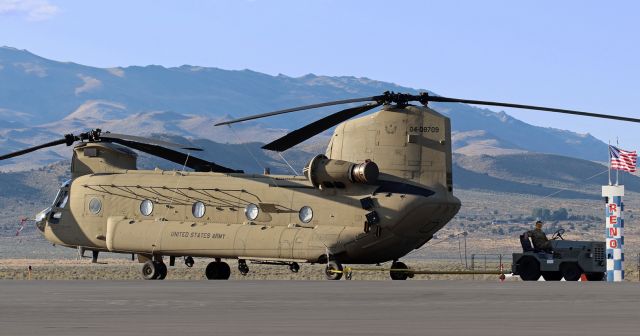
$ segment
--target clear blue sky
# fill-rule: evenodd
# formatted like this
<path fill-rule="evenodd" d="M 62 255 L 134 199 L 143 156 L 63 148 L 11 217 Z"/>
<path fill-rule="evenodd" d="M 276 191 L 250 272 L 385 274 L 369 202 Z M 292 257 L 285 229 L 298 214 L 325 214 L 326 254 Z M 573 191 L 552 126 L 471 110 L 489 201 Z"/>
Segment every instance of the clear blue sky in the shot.
<path fill-rule="evenodd" d="M 417 88 L 427 88 L 445 96 L 514 102 L 640 117 L 637 99 L 640 92 L 640 2 L 636 1 L 351 1 L 339 0 L 305 1 L 298 0 L 210 1 L 116 1 L 0 0 L 0 44 L 29 50 L 46 58 L 103 67 L 156 64 L 171 66 L 186 64 L 218 67 L 226 69 L 250 69 L 271 74 L 282 73 L 293 77 L 308 74 L 363 76 Z M 640 125 L 567 116 L 508 110 L 511 115 L 533 124 L 590 133 L 605 141 L 619 136 L 623 146 L 640 150 Z"/>

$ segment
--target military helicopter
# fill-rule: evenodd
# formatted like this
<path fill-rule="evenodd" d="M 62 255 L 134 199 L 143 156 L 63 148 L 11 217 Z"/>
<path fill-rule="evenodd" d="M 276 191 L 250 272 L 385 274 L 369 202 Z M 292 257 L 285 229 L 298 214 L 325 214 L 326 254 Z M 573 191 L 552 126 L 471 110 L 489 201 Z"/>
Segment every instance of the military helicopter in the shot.
<path fill-rule="evenodd" d="M 36 226 L 50 242 L 59 245 L 93 251 L 95 260 L 100 252 L 136 254 L 142 265 L 142 277 L 148 280 L 165 278 L 168 271 L 163 257 L 169 257 L 171 267 L 182 256 L 188 267 L 193 265 L 193 257 L 213 258 L 204 271 L 207 279 L 228 279 L 231 274 L 230 266 L 222 259 L 237 259 L 239 273 L 249 273 L 247 261 L 288 265 L 293 272 L 298 272 L 300 263 L 325 263 L 326 279 L 337 280 L 342 277 L 343 264 L 371 264 L 392 261 L 390 278 L 403 281 L 412 275 L 400 258 L 425 244 L 456 215 L 462 203 L 453 194 L 451 135 L 450 119 L 428 107 L 429 102 L 463 103 L 529 109 L 635 122 L 640 119 L 536 106 L 442 97 L 423 93 L 415 95 L 387 92 L 377 96 L 342 100 L 298 107 L 218 123 L 222 125 L 327 106 L 365 102 L 366 104 L 347 108 L 293 131 L 262 147 L 268 150 L 281 152 L 337 125 L 325 153 L 316 156 L 304 167 L 304 176 L 248 174 L 190 155 L 199 148 L 156 140 L 95 130 L 77 135 L 67 134 L 62 139 L 1 156 L 3 160 L 51 146 L 75 144 L 71 165 L 71 179 L 62 185 L 51 206 L 36 215 Z M 189 167 L 191 171 L 136 170 L 136 153 L 131 148 Z M 383 107 L 374 113 L 349 120 L 377 107 Z"/>

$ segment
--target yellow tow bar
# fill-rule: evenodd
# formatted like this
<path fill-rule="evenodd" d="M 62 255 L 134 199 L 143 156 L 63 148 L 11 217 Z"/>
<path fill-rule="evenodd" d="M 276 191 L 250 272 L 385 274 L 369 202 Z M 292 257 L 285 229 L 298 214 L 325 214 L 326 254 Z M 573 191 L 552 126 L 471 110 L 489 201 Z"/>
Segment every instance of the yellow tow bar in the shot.
<path fill-rule="evenodd" d="M 499 275 L 502 280 L 504 277 L 504 271 L 499 270 L 495 271 L 443 271 L 426 270 L 406 269 L 380 268 L 361 268 L 345 267 L 342 271 L 333 269 L 326 271 L 332 273 L 340 273 L 344 274 L 347 280 L 351 280 L 354 272 L 365 272 L 369 271 L 378 272 L 390 272 L 407 273 L 410 278 L 417 274 L 432 275 Z"/>

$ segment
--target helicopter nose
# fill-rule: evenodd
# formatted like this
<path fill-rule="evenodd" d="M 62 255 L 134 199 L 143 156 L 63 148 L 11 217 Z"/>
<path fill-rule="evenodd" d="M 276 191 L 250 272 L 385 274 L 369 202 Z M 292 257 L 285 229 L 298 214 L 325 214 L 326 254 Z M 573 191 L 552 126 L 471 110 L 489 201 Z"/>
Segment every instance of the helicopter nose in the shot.
<path fill-rule="evenodd" d="M 49 207 L 39 212 L 35 217 L 35 224 L 38 230 L 44 233 L 45 225 L 46 227 L 46 222 L 51 212 L 51 207 Z"/>

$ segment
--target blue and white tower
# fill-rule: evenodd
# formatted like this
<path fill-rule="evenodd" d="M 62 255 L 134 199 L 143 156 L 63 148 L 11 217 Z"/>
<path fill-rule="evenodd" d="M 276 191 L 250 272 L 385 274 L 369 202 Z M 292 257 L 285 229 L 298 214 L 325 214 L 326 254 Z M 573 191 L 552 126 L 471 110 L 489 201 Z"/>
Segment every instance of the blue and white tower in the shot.
<path fill-rule="evenodd" d="M 602 187 L 602 196 L 606 199 L 605 212 L 606 246 L 606 257 L 607 281 L 611 282 L 624 280 L 624 254 L 623 250 L 624 242 L 624 237 L 623 233 L 624 225 L 624 204 L 622 200 L 624 193 L 624 185 L 609 185 Z"/>

